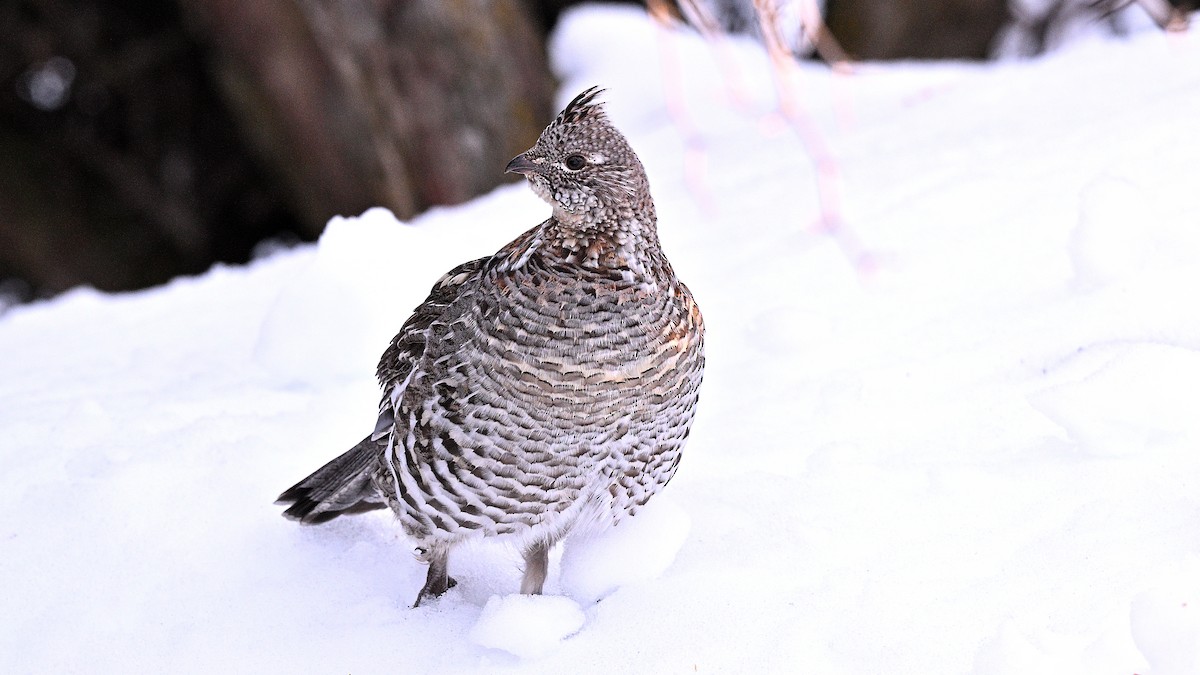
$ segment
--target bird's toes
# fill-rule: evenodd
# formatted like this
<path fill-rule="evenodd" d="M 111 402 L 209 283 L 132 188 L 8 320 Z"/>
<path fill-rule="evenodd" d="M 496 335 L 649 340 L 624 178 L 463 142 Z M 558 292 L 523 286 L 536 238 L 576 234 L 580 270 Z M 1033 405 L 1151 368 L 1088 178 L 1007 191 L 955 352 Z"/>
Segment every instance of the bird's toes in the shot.
<path fill-rule="evenodd" d="M 435 599 L 443 595 L 447 590 L 456 586 L 458 582 L 452 577 L 446 576 L 443 581 L 435 583 L 427 583 L 420 591 L 412 607 L 417 608 L 425 601 Z"/>

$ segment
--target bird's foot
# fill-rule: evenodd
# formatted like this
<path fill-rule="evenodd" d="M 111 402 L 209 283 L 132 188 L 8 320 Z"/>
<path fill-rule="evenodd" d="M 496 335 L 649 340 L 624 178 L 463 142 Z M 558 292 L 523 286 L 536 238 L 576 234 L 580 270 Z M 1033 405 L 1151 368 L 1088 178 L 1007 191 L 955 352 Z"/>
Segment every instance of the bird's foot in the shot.
<path fill-rule="evenodd" d="M 452 577 L 446 576 L 443 583 L 437 584 L 430 584 L 428 580 L 426 584 L 419 593 L 413 605 L 413 608 L 419 607 L 423 601 L 434 599 L 441 596 L 449 589 L 457 585 L 457 581 Z"/>
<path fill-rule="evenodd" d="M 426 581 L 412 607 L 417 608 L 424 600 L 441 596 L 450 588 L 456 585 L 457 581 L 448 575 L 448 551 L 439 549 L 430 556 Z"/>

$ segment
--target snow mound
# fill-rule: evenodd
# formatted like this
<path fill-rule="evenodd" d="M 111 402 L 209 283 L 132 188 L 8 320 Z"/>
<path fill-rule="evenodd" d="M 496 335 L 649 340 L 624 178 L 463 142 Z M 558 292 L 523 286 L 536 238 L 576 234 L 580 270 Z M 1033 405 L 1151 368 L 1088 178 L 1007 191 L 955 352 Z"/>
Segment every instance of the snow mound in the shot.
<path fill-rule="evenodd" d="M 583 532 L 567 540 L 561 563 L 561 584 L 565 593 L 581 602 L 595 602 L 623 586 L 648 581 L 661 576 L 676 558 L 690 530 L 690 518 L 679 505 L 660 495 L 650 502 L 636 516 L 624 519 L 619 525 L 595 532 Z"/>
<path fill-rule="evenodd" d="M 483 647 L 501 650 L 523 659 L 536 659 L 552 652 L 562 641 L 579 631 L 585 621 L 584 613 L 578 604 L 569 598 L 557 596 L 507 595 L 509 596 L 491 596 L 469 634 L 471 641 Z"/>
<path fill-rule="evenodd" d="M 255 353 L 256 360 L 267 372 L 285 381 L 301 384 L 323 382 L 328 377 L 351 377 L 369 371 L 380 341 L 371 331 L 363 331 L 364 317 L 372 315 L 371 303 L 378 289 L 386 284 L 387 256 L 402 239 L 401 225 L 387 209 L 372 209 L 355 219 L 335 218 L 329 222 L 321 237 L 310 265 L 283 288 L 264 319 Z"/>
<path fill-rule="evenodd" d="M 440 276 L 464 261 L 494 252 L 524 226 L 542 214 L 529 212 L 528 206 L 540 202 L 521 185 L 503 187 L 457 209 L 433 209 L 408 222 L 401 222 L 386 208 L 372 208 L 355 218 L 334 217 L 327 225 L 314 251 L 303 249 L 296 253 L 306 258 L 307 265 L 282 288 L 264 317 L 255 351 L 255 362 L 274 378 L 289 385 L 313 385 L 373 373 L 380 352 Z"/>

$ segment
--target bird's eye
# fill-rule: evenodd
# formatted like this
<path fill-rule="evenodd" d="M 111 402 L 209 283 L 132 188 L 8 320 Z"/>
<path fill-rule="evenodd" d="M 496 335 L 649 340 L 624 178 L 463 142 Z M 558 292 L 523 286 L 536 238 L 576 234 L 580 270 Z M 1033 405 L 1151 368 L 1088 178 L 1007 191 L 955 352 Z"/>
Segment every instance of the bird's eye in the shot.
<path fill-rule="evenodd" d="M 587 163 L 585 158 L 581 155 L 576 154 L 568 157 L 565 162 L 565 165 L 568 170 L 575 171 L 581 170 Z"/>

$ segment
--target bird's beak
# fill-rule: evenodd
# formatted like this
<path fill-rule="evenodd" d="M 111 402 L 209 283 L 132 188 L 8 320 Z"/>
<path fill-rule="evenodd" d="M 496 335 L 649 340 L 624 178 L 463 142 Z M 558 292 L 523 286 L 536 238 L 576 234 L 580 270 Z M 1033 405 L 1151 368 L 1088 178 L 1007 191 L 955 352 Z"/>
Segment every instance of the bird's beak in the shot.
<path fill-rule="evenodd" d="M 541 173 L 540 166 L 529 160 L 526 155 L 522 153 L 513 158 L 507 165 L 505 169 L 505 173 L 518 173 L 527 176 L 532 173 Z"/>

